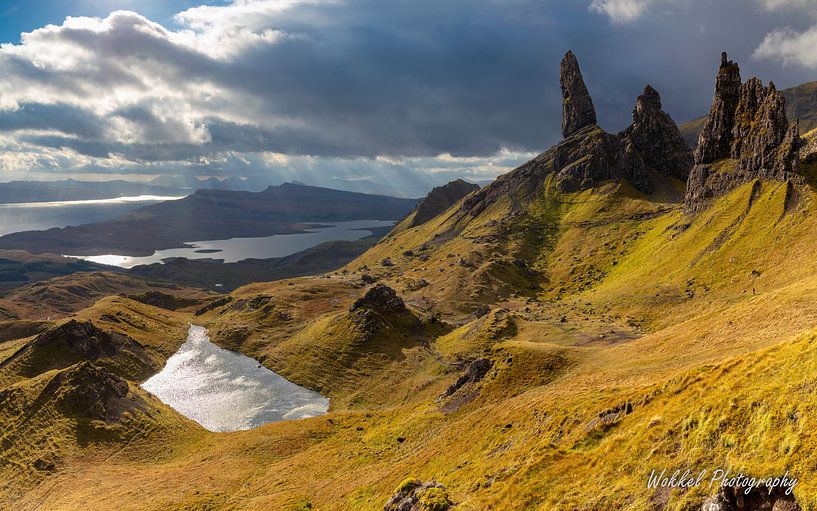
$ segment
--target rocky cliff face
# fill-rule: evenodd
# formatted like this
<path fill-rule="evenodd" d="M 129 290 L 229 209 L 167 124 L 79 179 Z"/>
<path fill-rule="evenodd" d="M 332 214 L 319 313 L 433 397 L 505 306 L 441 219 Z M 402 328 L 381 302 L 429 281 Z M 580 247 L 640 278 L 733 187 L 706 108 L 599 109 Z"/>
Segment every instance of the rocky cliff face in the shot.
<path fill-rule="evenodd" d="M 734 126 L 735 114 L 740 97 L 741 79 L 739 66 L 734 62 L 729 60 L 725 51 L 721 56 L 721 62 L 716 79 L 715 92 L 709 114 L 699 137 L 698 147 L 695 154 L 696 163 L 710 163 L 729 156 L 731 152 L 732 130 Z"/>
<path fill-rule="evenodd" d="M 798 164 L 800 139 L 797 122 L 788 122 L 785 107 L 785 98 L 772 83 L 765 87 L 758 78 L 752 78 L 741 85 L 738 65 L 728 60 L 724 52 L 716 81 L 716 89 L 709 115 L 699 138 L 699 145 L 695 155 L 695 165 L 688 180 L 685 208 L 689 213 L 706 209 L 711 199 L 724 194 L 742 184 L 756 179 L 784 181 L 789 180 L 800 181 Z"/>
<path fill-rule="evenodd" d="M 562 122 L 565 140 L 511 172 L 502 176 L 489 186 L 465 199 L 463 209 L 476 215 L 494 202 L 506 196 L 519 201 L 536 193 L 549 175 L 555 175 L 558 191 L 569 193 L 587 189 L 607 180 L 625 179 L 642 192 L 651 193 L 654 180 L 667 177 L 686 178 L 693 164 L 692 154 L 671 117 L 663 111 L 659 94 L 649 85 L 638 99 L 633 114 L 633 125 L 620 134 L 608 134 L 596 124 L 596 117 L 575 56 L 569 51 L 563 59 L 561 67 L 561 83 L 564 97 Z"/>
<path fill-rule="evenodd" d="M 479 185 L 469 183 L 461 179 L 458 179 L 439 187 L 435 187 L 422 201 L 418 206 L 410 226 L 414 227 L 422 224 L 441 214 L 455 204 L 464 197 L 480 188 Z"/>
<path fill-rule="evenodd" d="M 758 78 L 751 78 L 741 88 L 740 98 L 735 114 L 735 124 L 732 132 L 731 157 L 739 161 L 741 167 L 764 178 L 786 179 L 788 174 L 797 171 L 798 158 L 796 148 L 799 132 L 796 122 L 790 124 L 787 119 L 785 108 L 785 99 L 782 93 L 777 90 L 772 82 L 766 88 Z"/>
<path fill-rule="evenodd" d="M 693 157 L 676 124 L 668 114 L 662 110 L 661 97 L 655 89 L 647 85 L 642 95 L 637 98 L 636 106 L 633 112 L 633 125 L 622 134 L 640 154 L 646 166 L 664 175 L 673 176 L 685 181 L 693 165 Z"/>
<path fill-rule="evenodd" d="M 560 71 L 560 81 L 563 100 L 562 133 L 567 138 L 583 128 L 594 125 L 597 121 L 594 107 L 580 71 L 577 59 L 572 51 L 568 51 L 561 62 Z"/>
<path fill-rule="evenodd" d="M 804 163 L 809 164 L 817 162 L 817 129 L 807 133 L 801 138 L 800 157 Z"/>

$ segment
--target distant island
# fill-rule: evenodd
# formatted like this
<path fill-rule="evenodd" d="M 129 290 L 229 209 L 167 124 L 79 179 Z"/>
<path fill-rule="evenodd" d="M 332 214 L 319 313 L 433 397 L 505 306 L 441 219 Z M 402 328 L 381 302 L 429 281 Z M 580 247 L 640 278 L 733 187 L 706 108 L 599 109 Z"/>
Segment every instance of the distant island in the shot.
<path fill-rule="evenodd" d="M 271 186 L 260 192 L 217 190 L 199 190 L 186 198 L 143 207 L 112 221 L 38 231 L 25 231 L 0 237 L 0 250 L 22 250 L 34 253 L 47 253 L 89 255 L 115 254 L 129 256 L 147 256 L 158 250 L 185 247 L 185 242 L 302 233 L 307 229 L 321 226 L 323 222 L 333 222 L 363 220 L 398 220 L 409 214 L 417 205 L 418 200 L 366 194 L 288 183 L 277 186 Z"/>

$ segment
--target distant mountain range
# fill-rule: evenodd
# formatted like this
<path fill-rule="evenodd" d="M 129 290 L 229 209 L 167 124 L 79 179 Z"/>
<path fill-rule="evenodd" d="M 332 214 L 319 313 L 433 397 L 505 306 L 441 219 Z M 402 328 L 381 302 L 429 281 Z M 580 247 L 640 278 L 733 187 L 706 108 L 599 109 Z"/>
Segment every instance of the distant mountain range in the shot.
<path fill-rule="evenodd" d="M 216 190 L 200 190 L 181 200 L 168 201 L 141 208 L 113 221 L 42 231 L 26 231 L 0 237 L 0 248 L 39 253 L 53 253 L 79 255 L 119 254 L 137 256 L 150 255 L 156 250 L 184 247 L 185 242 L 298 233 L 321 222 L 332 222 L 362 220 L 398 220 L 409 214 L 417 204 L 417 200 L 365 194 L 288 183 L 278 186 L 271 186 L 260 192 Z"/>
<path fill-rule="evenodd" d="M 123 180 L 115 180 L 98 182 L 69 179 L 57 181 L 13 181 L 0 184 L 0 204 L 14 203 L 93 200 L 145 195 L 168 196 L 184 196 L 198 190 L 227 190 L 260 192 L 270 186 L 270 180 L 265 178 L 230 177 L 225 179 L 212 177 L 201 179 L 195 176 L 161 175 L 148 182 L 135 182 Z M 360 180 L 331 177 L 322 185 L 330 188 L 359 193 L 392 196 L 404 198 L 411 197 L 410 191 L 395 188 L 386 184 L 365 179 Z M 292 184 L 311 186 L 299 181 L 291 181 Z M 477 182 L 481 186 L 489 184 L 491 180 Z"/>

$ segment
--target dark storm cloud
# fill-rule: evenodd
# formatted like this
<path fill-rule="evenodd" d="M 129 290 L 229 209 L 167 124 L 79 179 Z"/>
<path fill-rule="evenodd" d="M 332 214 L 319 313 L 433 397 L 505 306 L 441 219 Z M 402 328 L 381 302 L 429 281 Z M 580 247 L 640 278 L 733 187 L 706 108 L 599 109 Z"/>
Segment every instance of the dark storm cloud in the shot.
<path fill-rule="evenodd" d="M 24 104 L 15 110 L 0 110 L 0 131 L 37 130 L 53 130 L 79 137 L 92 139 L 102 137 L 106 128 L 106 122 L 91 112 L 75 106 L 58 104 L 49 105 L 37 104 Z"/>
<path fill-rule="evenodd" d="M 642 6 L 628 19 L 612 18 L 616 0 L 592 11 L 589 0 L 543 2 L 539 0 L 452 0 L 305 2 L 279 8 L 282 2 L 258 0 L 231 7 L 189 12 L 178 17 L 182 30 L 160 26 L 134 13 L 116 13 L 103 23 L 71 23 L 34 32 L 19 45 L 0 49 L 0 104 L 14 103 L 0 111 L 0 130 L 14 133 L 21 144 L 49 149 L 67 149 L 92 158 L 119 157 L 133 162 L 194 161 L 224 153 L 249 155 L 261 151 L 332 159 L 322 170 L 330 175 L 339 158 L 410 157 L 488 157 L 503 149 L 519 152 L 540 152 L 559 139 L 560 120 L 559 59 L 568 48 L 576 51 L 603 126 L 609 130 L 623 129 L 629 122 L 634 99 L 648 82 L 661 92 L 665 107 L 678 122 L 706 113 L 721 50 L 740 61 L 745 78 L 754 74 L 785 87 L 815 78 L 815 72 L 770 58 L 750 58 L 767 34 L 782 27 L 804 32 L 814 22 L 797 10 L 768 11 L 759 0 L 621 1 Z M 61 134 L 30 134 L 29 130 L 55 131 Z"/>

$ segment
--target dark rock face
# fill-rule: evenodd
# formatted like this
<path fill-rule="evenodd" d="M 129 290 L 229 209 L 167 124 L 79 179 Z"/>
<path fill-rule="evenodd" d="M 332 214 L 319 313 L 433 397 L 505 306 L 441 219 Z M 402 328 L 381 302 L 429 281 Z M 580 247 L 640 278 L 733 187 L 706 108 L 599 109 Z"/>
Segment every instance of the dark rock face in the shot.
<path fill-rule="evenodd" d="M 79 322 L 75 320 L 71 320 L 62 325 L 47 331 L 37 337 L 33 344 L 33 348 L 43 347 L 57 343 L 65 344 L 82 359 L 91 361 L 115 355 L 120 349 L 121 339 L 99 329 L 90 322 Z"/>
<path fill-rule="evenodd" d="M 476 383 L 482 380 L 491 368 L 493 364 L 489 359 L 481 358 L 469 364 L 465 373 L 459 377 L 457 381 L 448 388 L 443 395 L 444 398 L 452 395 L 465 385 L 471 383 Z"/>
<path fill-rule="evenodd" d="M 758 78 L 752 78 L 741 86 L 738 66 L 723 54 L 721 65 L 716 82 L 716 92 L 709 116 L 699 139 L 699 146 L 695 154 L 695 165 L 688 180 L 685 208 L 688 213 L 706 209 L 710 200 L 752 180 L 802 181 L 799 171 L 799 130 L 796 122 L 789 123 L 785 112 L 785 98 L 772 83 L 765 87 Z"/>
<path fill-rule="evenodd" d="M 555 175 L 557 188 L 560 192 L 569 193 L 587 189 L 609 180 L 627 179 L 636 189 L 644 193 L 651 193 L 656 179 L 667 176 L 685 179 L 692 165 L 692 156 L 676 125 L 669 115 L 662 111 L 660 95 L 649 85 L 638 99 L 633 114 L 633 125 L 620 134 L 607 133 L 596 125 L 596 117 L 574 55 L 569 51 L 561 65 L 561 81 L 564 99 L 563 124 L 564 140 L 544 153 L 499 178 L 489 185 L 465 198 L 462 210 L 474 215 L 478 214 L 491 204 L 503 198 L 510 198 L 514 201 L 522 201 L 538 193 L 549 175 Z"/>
<path fill-rule="evenodd" d="M 446 511 L 454 506 L 448 497 L 447 490 L 443 485 L 433 481 L 425 483 L 415 479 L 410 479 L 403 482 L 384 507 L 384 511 Z"/>
<path fill-rule="evenodd" d="M 568 193 L 587 189 L 608 180 L 626 179 L 642 192 L 649 193 L 651 189 L 648 169 L 634 145 L 623 137 L 605 132 L 598 126 L 587 127 L 514 170 L 499 177 L 496 181 L 465 199 L 462 209 L 475 216 L 491 204 L 503 198 L 522 200 L 533 196 L 540 190 L 548 176 L 555 175 L 557 188 L 560 192 Z"/>
<path fill-rule="evenodd" d="M 580 71 L 577 59 L 572 51 L 568 51 L 561 62 L 560 71 L 560 78 L 563 101 L 562 132 L 566 139 L 583 128 L 597 124 L 597 120 L 593 104 Z"/>
<path fill-rule="evenodd" d="M 796 122 L 789 124 L 785 110 L 785 99 L 782 93 L 777 90 L 772 82 L 766 88 L 758 78 L 751 78 L 741 88 L 740 100 L 735 115 L 735 125 L 732 133 L 731 158 L 738 160 L 743 169 L 758 174 L 761 178 L 785 180 L 788 174 L 798 170 L 797 145 L 799 134 Z"/>
<path fill-rule="evenodd" d="M 727 157 L 731 154 L 731 145 L 735 114 L 740 97 L 741 79 L 739 66 L 734 62 L 729 60 L 725 51 L 721 56 L 721 64 L 716 78 L 715 93 L 709 114 L 699 138 L 699 143 L 695 155 L 696 163 L 708 163 Z"/>
<path fill-rule="evenodd" d="M 747 495 L 743 487 L 725 487 L 718 494 L 706 500 L 702 507 L 702 511 L 800 511 L 801 507 L 797 503 L 793 495 L 786 495 L 784 488 L 777 487 L 771 490 L 765 487 L 753 488 Z"/>
<path fill-rule="evenodd" d="M 626 140 L 630 141 L 635 149 L 641 156 L 646 167 L 653 169 L 663 175 L 672 176 L 685 181 L 693 165 L 693 155 L 683 138 L 677 125 L 668 114 L 663 111 L 660 96 L 655 89 L 647 85 L 642 95 L 637 98 L 636 106 L 633 112 L 633 124 L 623 134 Z"/>
<path fill-rule="evenodd" d="M 817 161 L 817 133 L 808 135 L 801 140 L 802 146 L 800 149 L 800 156 L 803 162 L 809 164 Z"/>
<path fill-rule="evenodd" d="M 114 420 L 119 418 L 123 410 L 131 405 L 124 399 L 129 394 L 128 382 L 103 368 L 98 367 L 88 362 L 83 362 L 57 374 L 49 383 L 45 390 L 44 395 L 54 395 L 58 406 L 67 411 L 94 419 L 107 420 Z"/>
<path fill-rule="evenodd" d="M 6 370 L 29 377 L 54 369 L 63 369 L 84 361 L 99 362 L 125 378 L 137 380 L 144 378 L 157 370 L 157 361 L 136 341 L 120 333 L 102 331 L 89 321 L 82 322 L 72 320 L 43 332 L 0 364 L 0 370 Z"/>
<path fill-rule="evenodd" d="M 469 183 L 461 179 L 450 182 L 442 186 L 434 188 L 422 201 L 418 206 L 414 217 L 411 223 L 411 228 L 420 225 L 428 221 L 442 213 L 455 204 L 464 197 L 480 188 L 479 185 Z"/>
<path fill-rule="evenodd" d="M 385 285 L 381 284 L 370 289 L 365 296 L 357 300 L 350 309 L 350 313 L 362 309 L 372 309 L 382 313 L 399 313 L 407 310 L 403 301 L 397 294 L 395 290 Z"/>

